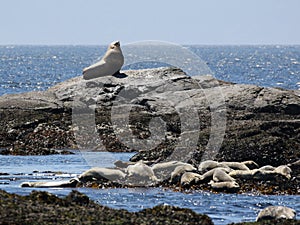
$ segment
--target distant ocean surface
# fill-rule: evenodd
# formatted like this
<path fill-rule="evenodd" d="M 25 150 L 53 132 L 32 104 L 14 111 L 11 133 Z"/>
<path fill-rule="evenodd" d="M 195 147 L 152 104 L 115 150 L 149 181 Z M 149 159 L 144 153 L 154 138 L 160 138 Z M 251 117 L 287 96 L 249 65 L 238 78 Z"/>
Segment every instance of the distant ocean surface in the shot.
<path fill-rule="evenodd" d="M 36 90 L 44 90 L 55 84 L 73 77 L 81 75 L 83 68 L 93 63 L 106 52 L 106 46 L 0 46 L 0 95 L 14 93 L 18 93 Z M 239 83 L 252 84 L 269 87 L 279 87 L 287 89 L 300 89 L 300 46 L 204 46 L 192 45 L 190 46 L 185 46 L 205 61 L 215 77 L 222 80 Z M 147 68 L 152 66 L 145 64 L 141 68 Z"/>

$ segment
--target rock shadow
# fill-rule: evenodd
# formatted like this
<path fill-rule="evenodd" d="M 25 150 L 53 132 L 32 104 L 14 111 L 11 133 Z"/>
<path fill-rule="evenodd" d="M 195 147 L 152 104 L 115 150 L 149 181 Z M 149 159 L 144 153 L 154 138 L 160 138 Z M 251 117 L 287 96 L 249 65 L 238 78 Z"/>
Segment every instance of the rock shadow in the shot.
<path fill-rule="evenodd" d="M 117 78 L 126 78 L 129 76 L 124 73 L 116 72 L 118 73 L 113 74 L 112 76 L 116 77 Z"/>

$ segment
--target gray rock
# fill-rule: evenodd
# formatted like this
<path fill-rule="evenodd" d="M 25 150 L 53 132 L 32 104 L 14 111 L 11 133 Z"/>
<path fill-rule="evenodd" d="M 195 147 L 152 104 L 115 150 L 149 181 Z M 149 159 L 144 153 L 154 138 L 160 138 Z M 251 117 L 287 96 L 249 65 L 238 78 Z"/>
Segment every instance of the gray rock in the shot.
<path fill-rule="evenodd" d="M 282 206 L 269 206 L 260 211 L 256 219 L 257 222 L 265 220 L 270 220 L 287 219 L 296 219 L 296 213 L 294 209 L 288 207 Z"/>
<path fill-rule="evenodd" d="M 257 162 L 259 166 L 270 164 L 274 166 L 285 165 L 299 159 L 300 139 L 300 92 L 298 91 L 259 87 L 253 85 L 235 84 L 217 80 L 210 76 L 200 76 L 190 77 L 184 74 L 180 69 L 172 68 L 159 68 L 154 69 L 131 71 L 124 71 L 120 76 L 107 76 L 85 81 L 80 77 L 76 77 L 54 86 L 43 92 L 32 92 L 19 94 L 0 96 L 0 148 L 7 154 L 45 154 L 56 153 L 55 149 L 78 148 L 86 148 L 105 151 L 135 151 L 139 152 L 130 160 L 163 161 L 177 160 L 198 165 L 203 160 L 230 161 L 240 162 L 250 160 Z"/>

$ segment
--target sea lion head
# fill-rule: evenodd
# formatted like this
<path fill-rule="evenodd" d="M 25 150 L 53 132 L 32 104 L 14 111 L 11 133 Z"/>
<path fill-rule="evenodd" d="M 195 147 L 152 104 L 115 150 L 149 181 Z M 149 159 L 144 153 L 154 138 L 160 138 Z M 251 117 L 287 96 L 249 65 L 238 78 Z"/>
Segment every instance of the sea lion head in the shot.
<path fill-rule="evenodd" d="M 115 41 L 111 43 L 109 47 L 111 49 L 121 48 L 120 47 L 120 41 Z"/>

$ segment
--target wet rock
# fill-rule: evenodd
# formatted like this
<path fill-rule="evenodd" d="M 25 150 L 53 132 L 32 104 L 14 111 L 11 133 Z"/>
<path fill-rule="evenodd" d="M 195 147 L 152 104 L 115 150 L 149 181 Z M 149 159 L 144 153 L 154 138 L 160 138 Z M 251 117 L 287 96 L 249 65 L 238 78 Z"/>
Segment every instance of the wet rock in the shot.
<path fill-rule="evenodd" d="M 296 220 L 265 220 L 267 221 L 257 222 L 249 222 L 235 223 L 227 224 L 230 225 L 300 225 L 300 220 L 294 221 Z"/>
<path fill-rule="evenodd" d="M 271 206 L 267 207 L 262 210 L 261 210 L 256 219 L 256 221 L 270 220 L 289 219 L 293 220 L 296 219 L 296 211 L 293 209 L 288 207 L 280 206 Z"/>
<path fill-rule="evenodd" d="M 287 166 L 291 168 L 292 172 L 292 175 L 296 177 L 296 176 L 300 176 L 300 160 L 298 160 L 296 161 L 291 163 L 287 165 Z"/>
<path fill-rule="evenodd" d="M 15 194 L 11 194 L 0 190 L 0 213 L 1 223 L 6 224 L 91 224 L 146 224 L 144 225 L 150 224 L 187 224 L 194 224 L 213 225 L 212 221 L 208 216 L 195 213 L 194 211 L 177 207 L 165 205 L 160 205 L 155 207 L 132 213 L 125 210 L 118 210 L 99 205 L 95 203 L 86 196 L 76 191 L 72 191 L 69 195 L 63 198 L 59 198 L 52 194 L 45 192 L 40 192 L 34 191 L 28 196 L 20 196 Z"/>

